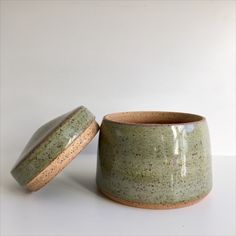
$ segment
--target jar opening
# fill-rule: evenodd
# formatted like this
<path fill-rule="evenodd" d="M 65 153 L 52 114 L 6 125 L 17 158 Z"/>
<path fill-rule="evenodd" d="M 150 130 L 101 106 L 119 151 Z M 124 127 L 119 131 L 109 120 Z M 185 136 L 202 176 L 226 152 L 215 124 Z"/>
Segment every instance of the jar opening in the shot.
<path fill-rule="evenodd" d="M 104 119 L 112 122 L 126 124 L 154 125 L 163 124 L 180 124 L 198 122 L 204 120 L 205 118 L 201 116 L 193 114 L 177 112 L 172 112 L 150 111 L 142 111 L 140 112 L 126 112 L 116 113 L 110 114 L 105 116 Z"/>

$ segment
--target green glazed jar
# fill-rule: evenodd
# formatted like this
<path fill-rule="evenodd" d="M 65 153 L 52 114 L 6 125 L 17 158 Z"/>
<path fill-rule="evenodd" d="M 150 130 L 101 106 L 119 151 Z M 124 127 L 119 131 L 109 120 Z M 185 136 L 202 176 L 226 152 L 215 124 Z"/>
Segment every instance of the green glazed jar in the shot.
<path fill-rule="evenodd" d="M 114 200 L 127 205 L 146 208 L 176 208 L 190 205 L 197 202 L 206 196 L 210 191 L 212 187 L 212 174 L 210 145 L 207 125 L 205 117 L 197 115 L 184 113 L 166 112 L 127 112 L 107 115 L 103 119 L 100 130 L 98 151 L 97 174 L 97 185 L 99 190 L 108 197 Z"/>

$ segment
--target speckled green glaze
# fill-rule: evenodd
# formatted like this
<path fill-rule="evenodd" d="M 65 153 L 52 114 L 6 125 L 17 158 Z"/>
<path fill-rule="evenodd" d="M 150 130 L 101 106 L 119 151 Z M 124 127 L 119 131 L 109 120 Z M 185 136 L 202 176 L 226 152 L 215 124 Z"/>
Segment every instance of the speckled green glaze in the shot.
<path fill-rule="evenodd" d="M 43 170 L 78 137 L 83 133 L 83 132 L 95 119 L 94 115 L 86 108 L 83 106 L 81 106 L 76 109 L 57 118 L 47 123 L 38 129 L 34 134 L 28 143 L 23 151 L 14 167 L 11 172 L 13 176 L 21 185 L 25 185 L 29 182 Z"/>
<path fill-rule="evenodd" d="M 206 121 L 204 118 L 200 121 L 168 124 L 165 119 L 160 122 L 163 124 L 153 123 L 131 123 L 133 124 L 112 121 L 108 119 L 104 118 L 100 128 L 97 169 L 97 184 L 99 189 L 104 192 L 119 199 L 146 205 L 150 204 L 167 205 L 186 203 L 200 199 L 208 194 L 212 187 L 211 156 L 208 130 Z"/>

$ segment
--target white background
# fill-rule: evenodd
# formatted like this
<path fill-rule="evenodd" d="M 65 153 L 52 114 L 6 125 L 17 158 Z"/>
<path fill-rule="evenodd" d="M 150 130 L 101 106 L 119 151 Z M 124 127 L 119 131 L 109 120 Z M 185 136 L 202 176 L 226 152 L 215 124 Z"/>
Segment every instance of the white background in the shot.
<path fill-rule="evenodd" d="M 186 1 L 82 1 L 8 0 L 1 2 L 1 175 L 1 229 L 3 235 L 38 234 L 42 235 L 103 234 L 146 234 L 212 235 L 235 235 L 235 156 L 235 124 L 236 116 L 235 81 L 236 1 L 208 1 L 204 0 Z M 105 114 L 119 111 L 142 110 L 161 110 L 191 112 L 206 116 L 210 128 L 212 152 L 215 157 L 215 189 L 211 197 L 203 205 L 172 211 L 160 212 L 132 209 L 111 203 L 95 193 L 94 175 L 95 171 L 97 138 L 83 151 L 82 159 L 76 161 L 60 176 L 41 192 L 29 196 L 21 190 L 10 176 L 9 171 L 33 132 L 43 123 L 82 104 L 89 108 L 97 117 L 99 123 Z M 62 175 L 73 175 L 75 168 L 86 169 L 90 162 L 93 167 L 84 175 L 80 174 L 81 181 L 87 183 L 87 188 L 80 187 L 79 192 L 68 189 L 71 181 Z M 30 225 L 36 227 L 35 220 L 43 221 L 41 231 L 31 230 Z M 132 227 L 125 230 L 129 221 L 124 219 L 123 215 L 133 218 Z M 162 223 L 157 225 L 161 231 L 156 231 L 155 221 Z M 53 217 L 65 214 L 66 219 Z M 112 216 L 119 223 L 115 224 L 112 220 Z M 65 232 L 61 229 L 64 221 Z M 215 218 L 217 214 L 221 214 L 221 218 Z M 74 208 L 78 201 L 78 208 Z M 20 217 L 22 210 L 24 217 Z M 227 222 L 223 223 L 224 217 Z"/>

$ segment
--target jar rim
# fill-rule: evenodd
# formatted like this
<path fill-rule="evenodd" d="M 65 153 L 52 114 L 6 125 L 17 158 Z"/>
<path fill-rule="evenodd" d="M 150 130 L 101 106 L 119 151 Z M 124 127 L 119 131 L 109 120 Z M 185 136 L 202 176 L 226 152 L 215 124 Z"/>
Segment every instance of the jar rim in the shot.
<path fill-rule="evenodd" d="M 128 112 L 120 112 L 108 114 L 102 119 L 105 121 L 125 125 L 147 126 L 158 126 L 163 125 L 161 126 L 170 125 L 182 125 L 196 123 L 201 122 L 206 120 L 205 117 L 196 114 L 180 112 L 160 111 L 130 111 Z"/>

